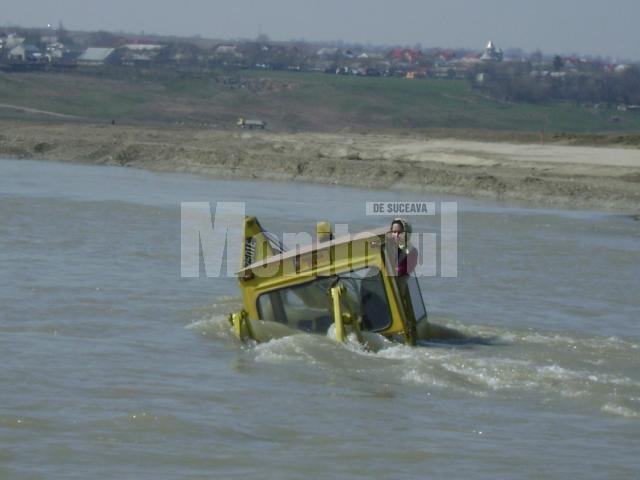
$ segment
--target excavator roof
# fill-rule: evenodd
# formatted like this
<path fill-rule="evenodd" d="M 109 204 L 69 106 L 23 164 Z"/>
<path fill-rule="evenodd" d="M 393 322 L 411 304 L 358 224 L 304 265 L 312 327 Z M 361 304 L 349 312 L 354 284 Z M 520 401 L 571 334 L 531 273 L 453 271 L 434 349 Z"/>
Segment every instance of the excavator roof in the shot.
<path fill-rule="evenodd" d="M 364 240 L 375 237 L 379 238 L 384 236 L 388 232 L 388 228 L 378 228 L 367 231 L 361 232 L 354 234 L 349 234 L 324 242 L 317 244 L 313 243 L 299 249 L 286 251 L 256 262 L 238 271 L 237 274 L 241 275 L 246 271 L 256 268 L 263 267 L 290 259 L 299 255 L 304 255 L 312 252 L 315 250 L 320 250 L 328 247 L 341 245 L 356 241 Z"/>

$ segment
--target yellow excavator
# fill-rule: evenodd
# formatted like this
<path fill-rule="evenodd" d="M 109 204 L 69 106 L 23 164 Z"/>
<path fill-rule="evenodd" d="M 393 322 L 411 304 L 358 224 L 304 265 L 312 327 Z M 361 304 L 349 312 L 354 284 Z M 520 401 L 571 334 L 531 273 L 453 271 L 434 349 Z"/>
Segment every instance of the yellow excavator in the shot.
<path fill-rule="evenodd" d="M 387 229 L 379 229 L 334 239 L 329 222 L 318 222 L 316 230 L 316 241 L 312 245 L 286 252 L 277 238 L 265 231 L 255 217 L 245 217 L 241 267 L 237 274 L 244 309 L 228 316 L 237 338 L 243 341 L 250 339 L 258 342 L 303 331 L 327 335 L 330 330 L 338 343 L 352 337 L 365 344 L 369 331 L 409 345 L 415 345 L 418 340 L 434 339 L 447 334 L 448 329 L 430 325 L 416 275 L 395 275 L 397 258 L 393 255 L 393 244 Z"/>

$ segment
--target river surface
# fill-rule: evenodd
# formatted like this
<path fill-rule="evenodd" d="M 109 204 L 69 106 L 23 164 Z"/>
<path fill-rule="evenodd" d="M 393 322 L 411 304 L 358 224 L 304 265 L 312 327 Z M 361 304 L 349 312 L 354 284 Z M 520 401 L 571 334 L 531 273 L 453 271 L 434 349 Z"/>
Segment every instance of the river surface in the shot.
<path fill-rule="evenodd" d="M 2 159 L 0 163 L 0 479 L 112 478 L 116 479 L 297 478 L 468 478 L 639 478 L 640 461 L 640 223 L 622 215 L 580 211 L 539 210 L 424 195 L 288 183 L 222 181 L 186 175 L 153 173 L 130 169 Z M 232 335 L 224 315 L 241 304 L 234 278 L 180 277 L 180 201 L 240 201 L 272 232 L 314 231 L 316 219 L 350 224 L 350 231 L 387 224 L 389 218 L 364 216 L 365 202 L 391 200 L 458 201 L 458 277 L 419 279 L 431 321 L 463 331 L 468 341 L 429 343 L 415 349 L 395 344 L 375 353 L 318 336 L 300 334 L 257 345 L 241 345 Z M 415 229 L 436 231 L 436 217 L 413 217 Z"/>

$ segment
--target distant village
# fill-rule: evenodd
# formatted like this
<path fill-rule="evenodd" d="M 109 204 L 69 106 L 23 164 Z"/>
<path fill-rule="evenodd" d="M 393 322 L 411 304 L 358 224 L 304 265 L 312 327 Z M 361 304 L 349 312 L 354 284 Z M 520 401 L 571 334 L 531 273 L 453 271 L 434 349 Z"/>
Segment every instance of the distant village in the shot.
<path fill-rule="evenodd" d="M 200 71 L 219 68 L 234 69 L 277 70 L 375 77 L 401 77 L 409 79 L 467 79 L 478 87 L 486 83 L 489 90 L 510 92 L 515 87 L 502 85 L 506 78 L 525 77 L 532 82 L 523 92 L 512 92 L 515 97 L 522 94 L 520 99 L 535 101 L 537 96 L 548 94 L 532 84 L 544 80 L 551 86 L 566 78 L 568 84 L 584 82 L 584 78 L 621 75 L 630 70 L 637 74 L 638 65 L 574 56 L 544 55 L 540 52 L 526 53 L 515 48 L 505 52 L 491 40 L 479 50 L 412 47 L 386 48 L 300 42 L 272 42 L 263 34 L 253 41 L 221 42 L 199 38 L 173 38 L 139 35 L 114 34 L 109 32 L 69 32 L 60 24 L 57 28 L 0 30 L 0 71 L 44 71 L 126 67 L 140 69 L 168 68 L 187 71 Z M 614 98 L 603 90 L 591 99 L 637 108 L 631 103 L 640 102 L 634 93 L 628 98 L 618 95 Z M 569 78 L 583 78 L 578 81 Z"/>

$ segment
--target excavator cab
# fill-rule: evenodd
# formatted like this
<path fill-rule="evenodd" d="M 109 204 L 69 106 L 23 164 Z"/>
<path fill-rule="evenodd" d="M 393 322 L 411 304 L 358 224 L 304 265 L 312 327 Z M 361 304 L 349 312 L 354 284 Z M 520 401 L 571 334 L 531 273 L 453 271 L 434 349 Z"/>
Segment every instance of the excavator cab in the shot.
<path fill-rule="evenodd" d="M 275 238 L 264 231 L 255 217 L 245 219 L 245 234 L 242 267 L 237 274 L 244 307 L 242 311 L 228 316 L 237 336 L 242 340 L 249 338 L 258 341 L 268 339 L 271 335 L 263 335 L 265 324 L 287 327 L 278 331 L 292 333 L 302 331 L 326 335 L 333 327 L 337 341 L 342 341 L 351 333 L 362 341 L 364 332 L 372 332 L 412 345 L 429 329 L 426 311 L 416 276 L 395 276 L 393 249 L 387 248 L 389 242 L 388 231 L 383 229 L 351 235 L 335 239 L 327 229 L 327 222 L 318 223 L 318 242 L 295 251 L 285 251 Z"/>

